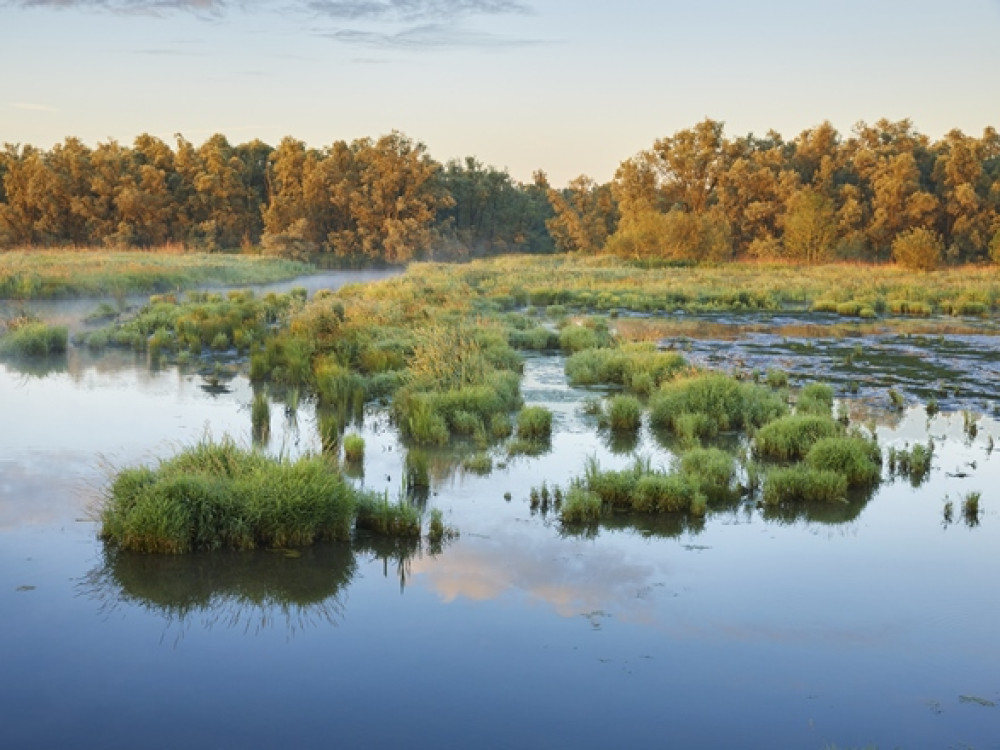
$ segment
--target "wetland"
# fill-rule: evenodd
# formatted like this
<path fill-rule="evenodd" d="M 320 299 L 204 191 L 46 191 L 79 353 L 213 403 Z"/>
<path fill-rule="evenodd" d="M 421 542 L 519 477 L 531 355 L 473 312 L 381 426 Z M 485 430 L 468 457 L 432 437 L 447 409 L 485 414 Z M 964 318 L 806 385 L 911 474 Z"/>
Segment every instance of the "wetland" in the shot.
<path fill-rule="evenodd" d="M 920 315 L 902 315 L 898 289 L 838 285 L 839 304 L 864 297 L 876 318 L 830 312 L 821 283 L 785 296 L 747 284 L 744 296 L 666 290 L 686 269 L 638 270 L 654 281 L 643 291 L 624 270 L 508 260 L 458 266 L 416 265 L 405 271 L 320 273 L 245 292 L 207 291 L 151 301 L 148 296 L 18 303 L 17 311 L 68 328 L 65 352 L 0 360 L 0 602 L 5 624 L 2 744 L 9 747 L 329 746 L 478 746 L 992 747 L 1000 733 L 1000 653 L 994 625 L 1000 612 L 995 440 L 1000 439 L 1000 336 L 989 290 L 987 311 L 963 316 L 950 302 L 989 283 L 927 282 Z M 102 539 L 101 513 L 112 481 L 129 467 L 165 465 L 195 444 L 225 440 L 285 463 L 324 455 L 354 491 L 411 508 L 419 534 L 378 532 L 377 507 L 360 513 L 347 539 L 148 555 Z M 829 497 L 768 501 L 766 478 L 789 462 L 768 458 L 764 424 L 810 416 L 876 457 L 864 477 Z M 594 493 L 631 473 L 648 485 L 693 481 L 705 505 L 659 510 L 602 500 L 582 523 L 565 512 L 573 494 Z M 721 411 L 710 426 L 692 394 L 674 392 L 706 371 L 722 373 L 711 393 L 740 394 L 739 423 Z M 259 303 L 262 324 L 242 346 L 216 322 Z M 87 317 L 103 303 L 112 308 L 106 320 Z"/>

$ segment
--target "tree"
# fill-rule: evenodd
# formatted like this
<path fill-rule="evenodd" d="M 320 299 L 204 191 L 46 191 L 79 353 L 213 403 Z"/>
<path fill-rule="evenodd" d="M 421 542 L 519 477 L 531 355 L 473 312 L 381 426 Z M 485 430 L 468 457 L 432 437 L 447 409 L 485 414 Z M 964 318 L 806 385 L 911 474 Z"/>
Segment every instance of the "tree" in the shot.
<path fill-rule="evenodd" d="M 553 210 L 553 216 L 546 223 L 556 249 L 561 252 L 596 253 L 602 250 L 607 239 L 614 231 L 618 221 L 618 212 L 610 186 L 598 184 L 584 174 L 570 182 L 564 190 L 549 189 L 548 198 Z"/>
<path fill-rule="evenodd" d="M 944 247 L 940 235 L 935 231 L 922 228 L 913 228 L 902 233 L 895 238 L 892 244 L 892 255 L 896 263 L 910 270 L 930 271 L 935 269 L 941 262 Z"/>
<path fill-rule="evenodd" d="M 837 233 L 836 215 L 832 201 L 814 188 L 802 188 L 790 198 L 787 211 L 783 220 L 784 229 L 783 244 L 787 257 L 811 263 L 821 262 L 832 257 Z"/>

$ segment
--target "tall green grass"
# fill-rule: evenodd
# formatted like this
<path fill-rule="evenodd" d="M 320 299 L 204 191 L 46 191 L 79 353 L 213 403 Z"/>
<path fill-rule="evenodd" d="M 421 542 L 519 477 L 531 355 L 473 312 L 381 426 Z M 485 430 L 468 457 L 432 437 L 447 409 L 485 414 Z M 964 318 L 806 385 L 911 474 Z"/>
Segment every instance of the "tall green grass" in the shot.
<path fill-rule="evenodd" d="M 0 336 L 0 356 L 12 357 L 16 356 L 25 357 L 37 357 L 62 354 L 66 352 L 68 344 L 68 330 L 66 326 L 55 326 L 33 320 L 8 329 L 6 333 Z"/>
<path fill-rule="evenodd" d="M 819 439 L 834 437 L 841 433 L 843 427 L 830 417 L 811 414 L 801 415 L 797 414 L 779 418 L 767 424 L 757 431 L 754 440 L 755 452 L 762 458 L 785 461 L 802 459 Z"/>
<path fill-rule="evenodd" d="M 101 512 L 101 537 L 122 549 L 148 553 L 181 553 L 222 548 L 244 549 L 307 545 L 319 541 L 349 538 L 357 495 L 322 457 L 308 456 L 295 461 L 273 459 L 255 451 L 243 449 L 227 438 L 219 442 L 204 440 L 154 467 L 123 469 L 109 486 Z"/>
<path fill-rule="evenodd" d="M 787 413 L 787 407 L 781 397 L 770 389 L 753 383 L 744 383 L 722 373 L 704 372 L 665 383 L 650 399 L 650 421 L 653 426 L 667 429 L 681 436 L 687 434 L 702 438 L 711 437 L 720 432 L 753 429 Z"/>

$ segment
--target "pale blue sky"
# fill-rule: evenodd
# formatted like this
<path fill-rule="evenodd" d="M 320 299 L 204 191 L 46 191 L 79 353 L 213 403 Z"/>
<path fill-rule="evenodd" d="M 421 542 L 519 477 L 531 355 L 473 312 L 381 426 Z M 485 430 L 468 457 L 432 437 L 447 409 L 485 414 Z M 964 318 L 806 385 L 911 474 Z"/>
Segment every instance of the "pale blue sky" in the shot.
<path fill-rule="evenodd" d="M 72 134 L 92 145 L 112 137 L 127 144 L 144 131 L 169 140 L 178 132 L 197 144 L 218 131 L 235 143 L 258 137 L 273 145 L 289 134 L 316 146 L 399 130 L 424 143 L 439 161 L 472 155 L 525 181 L 540 167 L 558 185 L 583 172 L 601 182 L 611 179 L 618 164 L 661 137 L 710 117 L 724 121 L 729 136 L 776 129 L 788 139 L 828 118 L 845 135 L 858 120 L 911 118 L 919 130 L 936 139 L 954 126 L 977 136 L 986 125 L 1000 126 L 1000 0 L 842 0 L 836 4 L 786 0 L 745 0 L 574 2 L 564 0 L 9 0 L 0 0 L 0 142 L 29 143 L 46 148 Z"/>

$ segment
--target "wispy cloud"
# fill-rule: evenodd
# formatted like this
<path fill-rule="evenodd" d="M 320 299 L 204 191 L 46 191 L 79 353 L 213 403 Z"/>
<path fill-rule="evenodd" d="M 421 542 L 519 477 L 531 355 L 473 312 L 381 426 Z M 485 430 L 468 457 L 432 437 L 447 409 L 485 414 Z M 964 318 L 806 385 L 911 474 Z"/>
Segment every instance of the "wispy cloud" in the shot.
<path fill-rule="evenodd" d="M 413 22 L 483 15 L 526 14 L 531 10 L 529 6 L 515 0 L 308 0 L 307 7 L 320 15 L 335 19 L 348 20 L 394 21 Z"/>
<path fill-rule="evenodd" d="M 380 49 L 425 50 L 460 47 L 479 48 L 505 48 L 529 46 L 544 43 L 538 40 L 513 38 L 484 32 L 466 30 L 442 24 L 425 24 L 394 32 L 386 32 L 351 29 L 343 29 L 317 33 L 318 35 L 338 42 Z"/>
<path fill-rule="evenodd" d="M 10 102 L 9 106 L 15 109 L 25 111 L 48 112 L 58 112 L 58 109 L 47 105 L 31 102 Z"/>
<path fill-rule="evenodd" d="M 244 4 L 230 0 L 3 0 L 0 5 L 13 6 L 24 8 L 48 8 L 57 10 L 84 9 L 103 10 L 123 14 L 161 15 L 169 12 L 186 11 L 209 16 L 218 16 L 231 7 Z"/>

